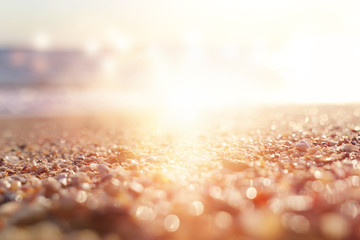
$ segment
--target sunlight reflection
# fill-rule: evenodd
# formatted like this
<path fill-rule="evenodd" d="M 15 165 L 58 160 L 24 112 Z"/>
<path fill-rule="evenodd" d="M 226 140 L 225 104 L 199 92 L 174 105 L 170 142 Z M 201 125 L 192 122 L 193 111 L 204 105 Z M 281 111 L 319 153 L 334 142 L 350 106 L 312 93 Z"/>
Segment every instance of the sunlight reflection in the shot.
<path fill-rule="evenodd" d="M 220 50 L 221 55 L 226 58 L 231 59 L 239 55 L 239 49 L 235 44 L 231 43 L 227 43 L 222 46 Z"/>
<path fill-rule="evenodd" d="M 170 232 L 174 232 L 178 230 L 180 226 L 180 222 L 179 218 L 175 215 L 173 214 L 171 214 L 167 216 L 164 221 L 164 226 L 166 230 Z"/>
<path fill-rule="evenodd" d="M 105 76 L 114 76 L 116 74 L 117 68 L 117 64 L 115 60 L 115 59 L 109 57 L 104 59 L 103 58 L 102 65 L 102 72 L 103 72 Z"/>
<path fill-rule="evenodd" d="M 100 50 L 100 46 L 98 42 L 93 40 L 89 40 L 89 41 L 85 43 L 84 50 L 87 55 L 92 56 L 96 55 L 99 51 Z"/>
<path fill-rule="evenodd" d="M 132 41 L 130 37 L 124 34 L 119 32 L 116 28 L 108 28 L 106 32 L 106 36 L 109 43 L 114 50 L 121 51 L 119 52 L 129 50 L 132 46 Z"/>
<path fill-rule="evenodd" d="M 50 46 L 51 40 L 49 34 L 48 34 L 44 32 L 39 32 L 35 34 L 33 38 L 33 45 L 35 49 L 40 51 L 44 50 L 48 50 Z"/>
<path fill-rule="evenodd" d="M 199 216 L 203 213 L 204 209 L 204 206 L 202 202 L 200 201 L 195 201 L 193 202 L 192 202 L 189 208 L 189 213 L 195 216 Z"/>

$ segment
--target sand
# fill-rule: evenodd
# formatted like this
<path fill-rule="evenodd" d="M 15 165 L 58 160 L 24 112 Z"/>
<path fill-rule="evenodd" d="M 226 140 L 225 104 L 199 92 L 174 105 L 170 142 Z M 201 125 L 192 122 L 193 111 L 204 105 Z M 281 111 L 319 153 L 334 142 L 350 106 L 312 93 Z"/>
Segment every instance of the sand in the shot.
<path fill-rule="evenodd" d="M 360 105 L 328 106 L 288 106 L 263 108 L 245 112 L 240 109 L 205 116 L 196 123 L 185 123 L 180 126 L 162 122 L 148 115 L 116 114 L 68 117 L 26 118 L 9 118 L 0 120 L 0 239 L 208 239 L 360 239 L 360 176 L 359 152 L 360 140 Z"/>

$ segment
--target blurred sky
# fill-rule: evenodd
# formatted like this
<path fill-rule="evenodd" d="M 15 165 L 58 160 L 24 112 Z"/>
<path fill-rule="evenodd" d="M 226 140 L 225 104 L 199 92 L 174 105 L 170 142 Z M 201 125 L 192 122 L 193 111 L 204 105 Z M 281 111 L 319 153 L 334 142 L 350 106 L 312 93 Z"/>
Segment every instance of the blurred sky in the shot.
<path fill-rule="evenodd" d="M 215 45 L 230 41 L 240 44 L 248 44 L 256 38 L 265 38 L 269 43 L 271 48 L 279 48 L 300 28 L 304 26 L 317 29 L 319 35 L 338 33 L 344 33 L 359 34 L 359 1 L 335 1 L 303 0 L 299 1 L 279 0 L 268 1 L 264 0 L 243 1 L 235 0 L 216 1 L 212 0 L 184 0 L 180 1 L 174 0 L 109 0 L 100 2 L 96 0 L 81 0 L 73 1 L 69 0 L 55 1 L 38 0 L 26 1 L 7 1 L 1 0 L 0 17 L 0 44 L 9 46 L 20 45 L 29 45 L 34 34 L 38 32 L 47 32 L 51 37 L 53 46 L 61 47 L 80 46 L 90 39 L 101 41 L 104 37 L 104 33 L 109 29 L 114 28 L 131 36 L 134 42 L 141 45 L 146 43 L 181 44 L 185 32 L 196 30 L 201 30 L 206 45 Z"/>
<path fill-rule="evenodd" d="M 360 1 L 282 0 L 224 0 L 220 1 L 208 0 L 133 0 L 129 1 L 119 0 L 77 0 L 47 1 L 43 0 L 21 1 L 8 1 L 0 0 L 0 47 L 34 47 L 38 50 L 79 48 L 94 54 L 100 49 L 120 50 L 116 54 L 100 58 L 101 68 L 106 74 L 110 73 L 112 80 L 101 77 L 100 85 L 105 85 L 111 82 L 130 81 L 126 74 L 143 73 L 134 89 L 136 100 L 143 96 L 144 101 L 160 96 L 159 102 L 170 102 L 172 107 L 214 105 L 243 102 L 360 102 L 358 91 L 360 87 Z M 180 49 L 181 56 L 174 55 L 169 49 Z"/>

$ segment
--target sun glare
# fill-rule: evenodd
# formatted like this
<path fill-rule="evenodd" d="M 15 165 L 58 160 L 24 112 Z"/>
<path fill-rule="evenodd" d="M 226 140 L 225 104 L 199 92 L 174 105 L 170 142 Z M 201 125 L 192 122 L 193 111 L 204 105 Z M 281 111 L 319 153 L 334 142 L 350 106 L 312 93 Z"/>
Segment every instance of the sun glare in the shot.
<path fill-rule="evenodd" d="M 113 49 L 120 52 L 129 50 L 132 46 L 132 41 L 130 37 L 125 34 L 119 32 L 117 28 L 108 28 L 105 35 L 108 42 Z"/>
<path fill-rule="evenodd" d="M 100 48 L 100 46 L 98 42 L 94 40 L 90 40 L 86 42 L 84 48 L 85 53 L 90 56 L 94 56 L 99 52 Z"/>
<path fill-rule="evenodd" d="M 165 89 L 166 92 L 162 101 L 162 105 L 160 109 L 161 114 L 164 122 L 165 122 L 177 125 L 191 125 L 195 123 L 201 113 L 202 107 L 206 103 L 199 99 L 199 94 L 195 89 L 187 88 L 184 86 L 173 89 Z"/>
<path fill-rule="evenodd" d="M 49 49 L 51 41 L 50 37 L 47 33 L 43 32 L 38 32 L 40 33 L 36 33 L 33 38 L 33 47 L 37 50 L 45 50 Z"/>
<path fill-rule="evenodd" d="M 3 1 L 0 14 L 0 239 L 128 240 L 132 239 L 173 240 L 189 239 L 204 240 L 349 239 L 360 239 L 360 25 L 359 8 L 354 1 L 225 0 L 221 1 L 168 0 L 96 1 L 92 0 L 26 1 Z"/>

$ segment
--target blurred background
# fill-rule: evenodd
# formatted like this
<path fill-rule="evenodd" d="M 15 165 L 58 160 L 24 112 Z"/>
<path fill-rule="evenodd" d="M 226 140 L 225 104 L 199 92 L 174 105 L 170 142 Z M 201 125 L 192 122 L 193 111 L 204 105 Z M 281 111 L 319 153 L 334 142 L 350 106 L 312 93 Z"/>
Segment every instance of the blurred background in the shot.
<path fill-rule="evenodd" d="M 0 1 L 0 112 L 2 116 L 89 112 L 128 109 L 172 109 L 185 114 L 207 108 L 221 108 L 229 106 L 277 103 L 302 103 L 359 102 L 360 50 L 360 3 L 356 1 L 318 1 L 255 0 L 251 1 L 175 0 L 117 0 L 97 1 L 93 0 L 31 1 Z"/>

